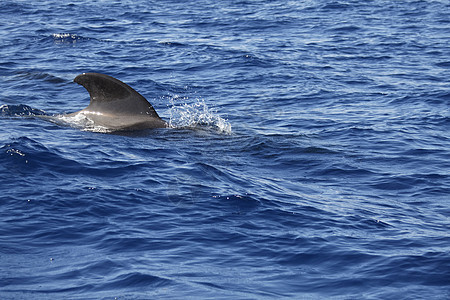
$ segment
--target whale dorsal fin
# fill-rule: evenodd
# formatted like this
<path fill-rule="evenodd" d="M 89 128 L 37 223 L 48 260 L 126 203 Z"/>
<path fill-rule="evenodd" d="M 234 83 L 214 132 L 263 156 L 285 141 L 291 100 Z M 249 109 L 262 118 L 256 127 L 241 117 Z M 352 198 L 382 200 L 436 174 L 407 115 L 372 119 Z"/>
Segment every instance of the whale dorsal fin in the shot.
<path fill-rule="evenodd" d="M 119 80 L 107 75 L 98 73 L 83 73 L 75 78 L 73 81 L 83 86 L 90 93 L 90 105 L 82 111 L 94 113 L 110 114 L 122 116 L 145 115 L 155 118 L 160 119 L 158 115 L 150 103 L 141 95 L 132 88 Z"/>

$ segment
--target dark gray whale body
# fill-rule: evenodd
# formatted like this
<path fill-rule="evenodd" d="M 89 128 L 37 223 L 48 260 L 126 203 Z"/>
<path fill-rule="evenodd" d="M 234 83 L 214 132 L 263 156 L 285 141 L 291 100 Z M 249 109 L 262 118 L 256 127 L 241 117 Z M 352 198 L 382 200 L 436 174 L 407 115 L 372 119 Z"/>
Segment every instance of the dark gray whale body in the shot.
<path fill-rule="evenodd" d="M 132 88 L 119 80 L 107 75 L 96 73 L 84 73 L 75 77 L 74 81 L 86 88 L 90 95 L 90 105 L 82 110 L 68 115 L 75 116 L 79 114 L 83 114 L 97 126 L 102 126 L 112 131 L 131 130 L 139 130 L 153 128 L 163 128 L 168 127 L 168 123 L 160 118 L 150 103 L 141 95 Z"/>

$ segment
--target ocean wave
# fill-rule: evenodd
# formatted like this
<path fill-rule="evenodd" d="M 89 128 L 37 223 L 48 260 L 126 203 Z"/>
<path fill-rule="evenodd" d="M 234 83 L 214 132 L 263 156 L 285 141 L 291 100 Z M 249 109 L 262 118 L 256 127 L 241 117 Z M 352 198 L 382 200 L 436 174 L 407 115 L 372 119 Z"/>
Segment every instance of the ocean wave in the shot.
<path fill-rule="evenodd" d="M 25 71 L 14 71 L 16 79 L 21 80 L 21 79 L 34 80 L 38 80 L 45 81 L 51 83 L 58 84 L 67 83 L 67 80 L 49 73 L 37 71 L 27 71 L 23 70 Z"/>
<path fill-rule="evenodd" d="M 258 298 L 365 299 L 448 298 L 449 151 L 448 80 L 448 5 L 442 1 L 245 1 L 142 1 L 117 1 L 110 3 L 87 1 L 0 1 L 1 28 L 0 97 L 0 172 L 1 176 L 0 227 L 0 297 L 8 299 L 27 298 L 112 299 L 185 298 L 236 299 Z M 76 117 L 59 115 L 85 107 L 86 91 L 71 81 L 77 74 L 90 71 L 112 74 L 138 86 L 171 128 L 112 135 L 81 114 Z"/>
<path fill-rule="evenodd" d="M 71 33 L 54 33 L 50 36 L 55 44 L 60 44 L 73 45 L 82 42 L 94 40 L 92 41 L 102 41 L 96 38 L 85 37 L 77 34 Z"/>
<path fill-rule="evenodd" d="M 46 115 L 46 112 L 42 110 L 36 109 L 26 105 L 21 104 L 19 105 L 7 105 L 5 104 L 0 106 L 0 116 L 5 117 L 27 117 L 42 116 Z"/>
<path fill-rule="evenodd" d="M 64 157 L 64 156 L 59 153 L 48 148 L 43 144 L 33 139 L 26 137 L 20 137 L 8 142 L 1 147 L 3 153 L 2 155 L 4 163 L 10 166 L 11 171 L 22 173 L 34 173 L 32 172 L 47 174 L 51 173 L 54 174 L 60 172 L 64 174 L 72 174 L 77 173 L 81 170 L 78 162 Z M 14 180 L 14 177 L 10 179 Z"/>

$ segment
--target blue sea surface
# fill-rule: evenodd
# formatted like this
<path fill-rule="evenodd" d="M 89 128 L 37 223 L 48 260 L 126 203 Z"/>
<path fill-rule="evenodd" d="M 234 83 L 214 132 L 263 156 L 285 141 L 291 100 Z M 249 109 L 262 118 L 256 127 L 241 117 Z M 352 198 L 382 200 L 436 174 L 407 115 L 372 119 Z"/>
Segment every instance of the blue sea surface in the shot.
<path fill-rule="evenodd" d="M 192 1 L 39 1 L 1 0 L 0 11 L 0 299 L 450 299 L 450 2 L 437 0 L 305 1 L 210 0 Z M 83 72 L 100 72 L 116 77 L 140 92 L 171 127 L 132 132 L 107 133 L 85 122 L 67 119 L 64 115 L 87 107 L 90 94 L 72 80 Z"/>

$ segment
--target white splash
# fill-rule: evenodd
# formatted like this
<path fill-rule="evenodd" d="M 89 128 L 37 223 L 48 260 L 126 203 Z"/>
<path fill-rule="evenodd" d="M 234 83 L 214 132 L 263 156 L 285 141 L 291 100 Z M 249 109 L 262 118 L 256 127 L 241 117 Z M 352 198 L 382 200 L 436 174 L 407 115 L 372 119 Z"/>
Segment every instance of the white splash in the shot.
<path fill-rule="evenodd" d="M 77 35 L 68 33 L 55 33 L 51 35 L 54 37 L 52 38 L 59 39 L 69 38 L 76 39 L 77 37 Z"/>
<path fill-rule="evenodd" d="M 103 126 L 96 125 L 87 115 L 82 113 L 79 113 L 74 115 L 58 115 L 54 116 L 54 121 L 61 124 L 80 129 L 84 131 L 88 131 L 102 133 L 109 133 L 113 131 Z"/>
<path fill-rule="evenodd" d="M 209 109 L 204 100 L 198 99 L 192 104 L 185 103 L 181 105 L 175 105 L 174 102 L 177 98 L 176 96 L 171 99 L 172 106 L 169 109 L 170 118 L 169 125 L 172 128 L 199 128 L 212 129 L 225 134 L 231 134 L 231 124 L 227 120 L 220 117 L 216 111 Z M 187 98 L 183 99 L 187 101 Z"/>

